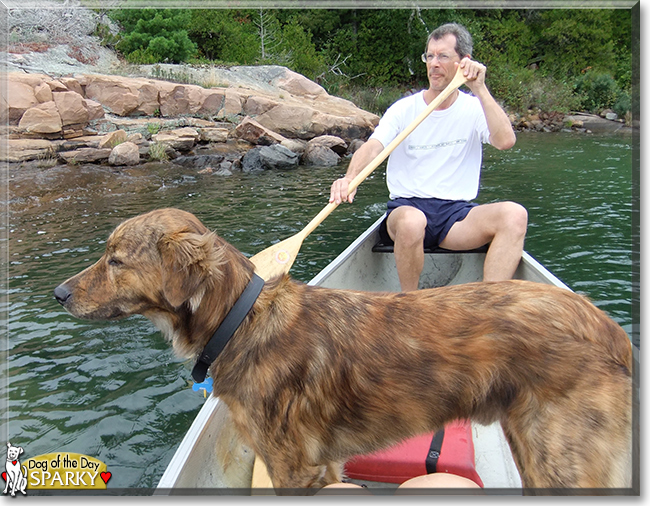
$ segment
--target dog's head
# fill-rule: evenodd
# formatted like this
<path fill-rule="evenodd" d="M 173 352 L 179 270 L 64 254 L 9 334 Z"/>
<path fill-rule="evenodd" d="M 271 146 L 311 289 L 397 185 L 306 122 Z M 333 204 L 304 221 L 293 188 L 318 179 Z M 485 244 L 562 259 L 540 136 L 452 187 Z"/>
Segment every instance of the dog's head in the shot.
<path fill-rule="evenodd" d="M 19 455 L 23 453 L 23 448 L 14 446 L 9 442 L 7 444 L 8 448 L 7 455 L 7 460 L 13 461 L 18 459 Z"/>
<path fill-rule="evenodd" d="M 253 269 L 252 264 L 239 252 L 205 227 L 194 215 L 177 209 L 160 209 L 130 219 L 119 225 L 107 240 L 105 253 L 97 262 L 57 287 L 54 292 L 56 299 L 73 315 L 80 318 L 99 320 L 119 319 L 134 314 L 142 314 L 152 320 L 169 338 L 173 338 L 177 351 L 188 346 L 176 342 L 184 320 L 197 313 L 206 296 L 223 282 L 244 287 Z M 241 280 L 226 279 L 233 268 L 231 263 L 247 266 Z M 214 311 L 218 313 L 220 304 L 214 303 Z"/>

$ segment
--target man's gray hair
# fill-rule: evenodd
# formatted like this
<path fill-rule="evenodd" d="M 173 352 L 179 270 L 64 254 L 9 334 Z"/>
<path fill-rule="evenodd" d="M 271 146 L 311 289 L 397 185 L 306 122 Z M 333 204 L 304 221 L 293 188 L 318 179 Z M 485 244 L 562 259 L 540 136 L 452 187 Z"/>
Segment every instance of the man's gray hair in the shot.
<path fill-rule="evenodd" d="M 473 48 L 473 43 L 472 36 L 464 26 L 456 23 L 449 23 L 440 26 L 429 35 L 425 49 L 425 53 L 428 49 L 428 47 L 431 40 L 438 40 L 449 34 L 456 36 L 456 44 L 455 49 L 461 59 L 472 54 Z"/>

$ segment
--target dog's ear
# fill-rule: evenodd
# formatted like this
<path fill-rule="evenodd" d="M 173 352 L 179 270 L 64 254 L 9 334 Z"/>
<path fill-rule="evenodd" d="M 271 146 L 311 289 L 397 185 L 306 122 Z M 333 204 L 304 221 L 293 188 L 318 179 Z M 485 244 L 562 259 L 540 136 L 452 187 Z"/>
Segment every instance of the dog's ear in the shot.
<path fill-rule="evenodd" d="M 199 234 L 194 232 L 181 231 L 163 236 L 159 241 L 158 246 L 162 259 L 162 285 L 164 296 L 172 306 L 178 307 L 199 293 L 210 272 L 214 246 L 214 233 Z"/>

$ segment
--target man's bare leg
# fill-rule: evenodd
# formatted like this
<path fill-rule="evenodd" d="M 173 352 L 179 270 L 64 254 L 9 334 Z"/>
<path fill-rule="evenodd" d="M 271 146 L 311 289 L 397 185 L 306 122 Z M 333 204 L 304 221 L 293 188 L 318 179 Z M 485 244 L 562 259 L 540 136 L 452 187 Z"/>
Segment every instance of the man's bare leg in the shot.
<path fill-rule="evenodd" d="M 440 246 L 447 249 L 454 250 L 474 249 L 490 242 L 484 265 L 484 281 L 498 281 L 512 279 L 522 256 L 525 236 L 527 228 L 527 212 L 524 207 L 513 202 L 501 202 L 482 205 L 473 208 L 464 219 L 454 224 Z"/>
<path fill-rule="evenodd" d="M 394 252 L 398 274 L 402 291 L 408 291 L 417 290 L 420 276 L 424 263 L 423 243 L 425 234 L 426 220 L 424 213 L 413 207 L 404 205 L 397 208 L 390 213 L 387 220 L 387 228 L 389 235 L 394 241 Z"/>

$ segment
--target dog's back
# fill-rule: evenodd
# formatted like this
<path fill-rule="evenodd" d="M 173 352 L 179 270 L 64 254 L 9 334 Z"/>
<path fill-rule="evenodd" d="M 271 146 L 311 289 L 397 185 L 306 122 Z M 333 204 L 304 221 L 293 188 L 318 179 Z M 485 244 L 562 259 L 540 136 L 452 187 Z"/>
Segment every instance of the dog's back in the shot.
<path fill-rule="evenodd" d="M 285 279 L 270 284 L 260 302 L 259 314 L 241 334 L 241 341 L 220 359 L 215 372 L 224 385 L 217 395 L 237 397 L 236 406 L 242 405 L 241 391 L 246 391 L 244 412 L 266 409 L 268 419 L 292 432 L 290 437 L 320 442 L 310 459 L 344 461 L 351 453 L 367 453 L 403 437 L 439 428 L 452 419 L 471 418 L 482 423 L 501 421 L 526 485 L 534 488 L 626 487 L 631 473 L 624 469 L 631 446 L 631 348 L 627 333 L 586 300 L 570 291 L 527 282 L 479 283 L 421 291 L 410 294 L 374 294 L 308 287 Z M 298 392 L 296 414 L 289 425 L 283 408 Z M 244 356 L 264 358 L 249 376 L 250 365 L 240 359 Z"/>

